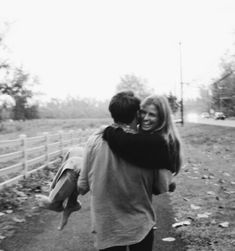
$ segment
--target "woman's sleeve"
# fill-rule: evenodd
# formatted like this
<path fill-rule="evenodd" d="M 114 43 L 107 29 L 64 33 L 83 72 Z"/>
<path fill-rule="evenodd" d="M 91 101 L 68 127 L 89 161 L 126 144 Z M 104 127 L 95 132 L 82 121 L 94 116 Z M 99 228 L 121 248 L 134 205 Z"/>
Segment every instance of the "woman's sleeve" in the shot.
<path fill-rule="evenodd" d="M 103 139 L 107 141 L 112 151 L 119 156 L 125 160 L 140 167 L 150 169 L 159 169 L 166 168 L 171 165 L 169 165 L 169 159 L 168 148 L 167 144 L 165 140 L 161 135 L 155 134 L 134 134 L 125 132 L 120 128 L 116 128 L 109 126 L 104 131 L 103 135 Z"/>

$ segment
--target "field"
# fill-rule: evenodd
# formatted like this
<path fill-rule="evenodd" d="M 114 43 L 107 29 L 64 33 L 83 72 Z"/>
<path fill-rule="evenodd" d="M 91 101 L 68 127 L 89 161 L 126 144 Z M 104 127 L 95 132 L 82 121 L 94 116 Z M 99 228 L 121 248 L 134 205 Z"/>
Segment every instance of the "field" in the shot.
<path fill-rule="evenodd" d="M 14 139 L 20 135 L 20 134 L 24 134 L 29 137 L 40 135 L 44 132 L 57 132 L 61 130 L 67 131 L 72 130 L 91 128 L 95 128 L 101 125 L 105 124 L 109 124 L 111 120 L 107 118 L 108 119 L 51 119 L 43 119 L 23 121 L 9 121 L 0 123 L 0 140 L 7 139 Z"/>
<path fill-rule="evenodd" d="M 235 250 L 235 164 L 235 128 L 193 124 L 187 124 L 183 127 L 179 127 L 180 134 L 182 138 L 184 154 L 184 164 L 180 173 L 175 179 L 177 186 L 176 191 L 170 195 L 175 214 L 176 222 L 179 223 L 176 229 L 177 233 L 184 239 L 188 246 L 189 251 L 199 250 L 202 251 L 213 250 L 222 251 L 230 251 Z M 23 223 L 26 217 L 34 214 L 35 202 L 34 193 L 46 191 L 56 169 L 47 169 L 19 185 L 6 190 L 0 193 L 0 241 L 5 237 L 14 235 L 14 224 L 21 222 Z M 67 130 L 72 130 L 81 125 L 81 121 L 71 121 L 67 120 L 60 123 L 56 121 L 47 122 L 45 126 L 43 121 L 39 121 L 38 126 L 35 124 L 30 131 L 28 128 L 24 131 L 24 126 L 20 125 L 21 129 L 20 134 L 27 132 L 32 136 L 37 132 L 50 131 L 49 128 Z M 7 132 L 1 137 L 8 138 L 13 138 L 18 133 L 13 131 Z M 108 121 L 101 121 L 89 121 L 93 127 L 108 123 Z M 83 129 L 88 126 L 83 120 Z M 38 183 L 39 178 L 41 183 Z"/>

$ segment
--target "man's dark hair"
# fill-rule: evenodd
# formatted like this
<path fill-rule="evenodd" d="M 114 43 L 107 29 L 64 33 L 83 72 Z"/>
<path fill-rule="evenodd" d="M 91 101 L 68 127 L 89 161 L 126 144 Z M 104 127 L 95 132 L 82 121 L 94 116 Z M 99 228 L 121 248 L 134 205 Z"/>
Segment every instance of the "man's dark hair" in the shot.
<path fill-rule="evenodd" d="M 132 122 L 135 117 L 140 105 L 140 99 L 136 97 L 132 91 L 122 91 L 124 92 L 120 92 L 113 96 L 113 97 L 110 102 L 109 106 L 109 110 L 114 121 L 114 122 L 119 123 L 126 123 L 128 124 Z"/>

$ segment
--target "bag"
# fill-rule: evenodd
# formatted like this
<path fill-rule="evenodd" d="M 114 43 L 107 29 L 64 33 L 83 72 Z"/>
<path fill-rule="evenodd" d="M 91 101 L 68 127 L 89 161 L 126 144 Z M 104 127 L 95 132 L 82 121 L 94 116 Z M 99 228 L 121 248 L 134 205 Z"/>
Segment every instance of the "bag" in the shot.
<path fill-rule="evenodd" d="M 173 175 L 172 176 L 172 172 L 166 169 L 157 169 L 159 170 L 154 170 L 154 174 L 153 189 L 152 193 L 155 195 L 157 195 L 168 192 L 169 190 L 169 185 L 171 184 Z"/>

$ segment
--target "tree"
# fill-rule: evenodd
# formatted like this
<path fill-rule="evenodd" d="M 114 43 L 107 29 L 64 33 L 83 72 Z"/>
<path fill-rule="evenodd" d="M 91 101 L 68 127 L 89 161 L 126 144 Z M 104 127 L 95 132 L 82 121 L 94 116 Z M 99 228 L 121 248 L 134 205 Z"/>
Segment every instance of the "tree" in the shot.
<path fill-rule="evenodd" d="M 224 61 L 223 60 L 222 67 L 222 73 L 219 79 L 215 81 L 211 84 L 212 102 L 212 107 L 214 110 L 223 112 L 228 116 L 234 116 L 235 114 L 235 74 L 234 69 L 235 61 L 228 62 Z M 233 60 L 235 59 L 234 57 Z"/>
<path fill-rule="evenodd" d="M 0 71 L 5 70 L 3 69 L 8 69 L 9 67 L 8 56 L 7 58 L 6 51 L 7 48 L 4 42 L 4 40 L 5 36 L 9 29 L 9 24 L 5 22 L 6 23 L 1 23 L 0 21 L 0 52 L 1 56 L 0 61 Z"/>
<path fill-rule="evenodd" d="M 0 23 L 0 50 L 1 54 L 0 63 L 0 99 L 4 100 L 1 96 L 7 95 L 11 97 L 14 101 L 13 107 L 12 112 L 13 110 L 13 119 L 25 119 L 30 117 L 28 116 L 33 116 L 32 111 L 36 111 L 36 106 L 30 108 L 28 101 L 33 97 L 33 93 L 30 89 L 28 85 L 31 82 L 35 82 L 36 78 L 32 78 L 29 73 L 25 72 L 22 67 L 16 67 L 9 63 L 9 56 L 5 53 L 7 48 L 3 42 L 6 34 L 9 28 L 9 23 Z M 0 105 L 0 113 L 6 113 L 6 110 L 10 108 L 3 102 L 1 107 Z M 31 109 L 31 112 L 27 111 L 27 110 Z M 36 117 L 36 112 L 35 115 Z"/>
<path fill-rule="evenodd" d="M 105 118 L 110 117 L 108 110 L 108 101 L 101 101 L 90 98 L 68 97 L 64 100 L 54 99 L 52 99 L 47 103 L 40 107 L 39 106 L 40 117 L 45 118 Z"/>
<path fill-rule="evenodd" d="M 235 44 L 234 42 L 234 46 L 229 50 L 227 52 L 222 58 L 220 63 L 221 73 L 218 79 L 214 80 L 211 86 L 212 104 L 212 108 L 216 111 L 220 111 L 224 112 L 227 116 L 235 116 Z"/>
<path fill-rule="evenodd" d="M 11 68 L 7 70 L 6 75 L 4 79 L 0 85 L 0 93 L 8 95 L 14 99 L 15 103 L 13 107 L 13 119 L 20 120 L 24 120 L 29 117 L 30 112 L 27 116 L 27 111 L 30 107 L 29 103 L 28 102 L 33 96 L 33 92 L 29 88 L 27 85 L 32 80 L 30 77 L 29 73 L 27 73 L 21 68 L 23 67 L 17 68 L 12 68 L 11 66 Z M 34 118 L 34 115 L 33 117 L 30 118 Z M 35 111 L 35 106 L 34 109 Z"/>
<path fill-rule="evenodd" d="M 120 82 L 117 86 L 116 89 L 117 92 L 124 91 L 133 91 L 137 97 L 138 96 L 141 100 L 142 99 L 154 93 L 154 90 L 147 85 L 147 81 L 146 80 L 141 78 L 134 75 L 131 75 L 127 74 L 122 77 Z M 178 110 L 179 106 L 179 102 L 177 101 L 177 97 L 170 93 L 167 97 L 173 113 L 174 113 Z"/>
<path fill-rule="evenodd" d="M 137 96 L 141 99 L 142 99 L 149 95 L 153 93 L 153 89 L 149 88 L 146 80 L 136 76 L 132 74 L 127 74 L 122 77 L 120 83 L 117 85 L 116 90 L 118 92 L 122 91 L 126 91 L 130 90 L 134 92 L 136 96 Z"/>
<path fill-rule="evenodd" d="M 210 112 L 211 106 L 211 101 L 210 88 L 208 86 L 204 85 L 200 85 L 199 90 L 200 97 L 198 99 L 199 104 L 197 106 L 201 108 L 200 111 L 203 112 Z"/>
<path fill-rule="evenodd" d="M 4 43 L 4 38 L 8 28 L 8 24 L 6 23 L 1 23 L 0 21 L 0 56 L 1 54 L 0 63 L 0 87 L 4 75 L 5 73 L 9 68 L 9 64 L 5 54 L 6 48 L 6 47 Z M 12 103 L 10 102 L 9 101 L 8 95 L 1 95 L 1 90 L 0 92 L 0 121 L 6 119 L 7 119 L 10 117 L 10 113 L 11 113 L 10 107 Z"/>
<path fill-rule="evenodd" d="M 2 95 L 4 94 L 0 95 L 0 121 L 4 120 L 9 119 L 12 117 L 12 107 L 13 107 L 15 103 L 13 99 L 8 95 Z"/>
<path fill-rule="evenodd" d="M 169 103 L 171 108 L 172 112 L 175 113 L 177 112 L 180 105 L 178 101 L 176 96 L 174 96 L 171 92 L 167 97 Z"/>
<path fill-rule="evenodd" d="M 39 114 L 39 108 L 38 104 L 34 104 L 30 106 L 27 106 L 25 109 L 25 118 L 28 119 L 38 119 L 40 117 Z"/>

